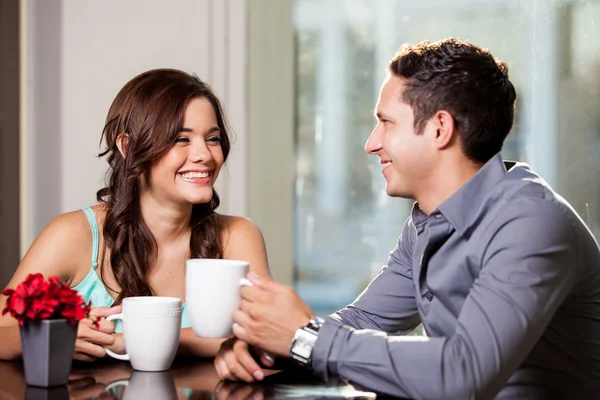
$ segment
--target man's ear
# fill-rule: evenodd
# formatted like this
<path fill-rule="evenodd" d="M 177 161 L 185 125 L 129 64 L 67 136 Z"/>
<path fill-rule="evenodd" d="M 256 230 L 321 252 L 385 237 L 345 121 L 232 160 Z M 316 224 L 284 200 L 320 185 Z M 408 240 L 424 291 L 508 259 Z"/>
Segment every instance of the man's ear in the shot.
<path fill-rule="evenodd" d="M 125 133 L 122 133 L 117 136 L 116 143 L 120 153 L 125 158 L 128 146 L 128 143 L 129 135 Z"/>
<path fill-rule="evenodd" d="M 435 135 L 434 140 L 437 148 L 442 149 L 448 147 L 457 133 L 453 116 L 449 112 L 444 110 L 440 110 L 432 117 L 435 130 Z"/>

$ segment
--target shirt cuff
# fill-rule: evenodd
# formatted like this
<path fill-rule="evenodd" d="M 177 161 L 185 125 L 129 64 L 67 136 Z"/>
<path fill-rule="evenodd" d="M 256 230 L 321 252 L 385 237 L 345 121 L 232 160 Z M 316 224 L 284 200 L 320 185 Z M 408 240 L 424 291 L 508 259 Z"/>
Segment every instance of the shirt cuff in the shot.
<path fill-rule="evenodd" d="M 318 336 L 312 353 L 312 368 L 316 375 L 322 378 L 326 382 L 328 382 L 337 375 L 337 369 L 328 363 L 335 339 L 342 326 L 340 322 L 330 317 L 323 318 L 325 322 L 319 330 Z M 329 371 L 331 367 L 333 370 Z"/>

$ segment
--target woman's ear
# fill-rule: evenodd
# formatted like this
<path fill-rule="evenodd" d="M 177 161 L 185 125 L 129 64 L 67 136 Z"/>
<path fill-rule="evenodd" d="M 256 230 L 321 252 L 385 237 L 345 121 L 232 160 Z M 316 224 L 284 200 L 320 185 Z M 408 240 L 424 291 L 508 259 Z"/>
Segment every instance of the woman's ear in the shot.
<path fill-rule="evenodd" d="M 129 135 L 125 133 L 122 133 L 117 136 L 116 143 L 120 153 L 125 158 L 128 146 L 128 141 Z"/>

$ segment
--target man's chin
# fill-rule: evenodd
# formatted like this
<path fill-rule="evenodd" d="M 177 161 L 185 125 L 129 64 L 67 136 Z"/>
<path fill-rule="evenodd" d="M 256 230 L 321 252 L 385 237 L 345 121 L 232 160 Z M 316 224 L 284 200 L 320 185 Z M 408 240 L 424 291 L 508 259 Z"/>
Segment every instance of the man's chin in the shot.
<path fill-rule="evenodd" d="M 406 191 L 391 187 L 391 186 L 387 185 L 386 188 L 386 194 L 391 197 L 398 198 L 403 198 L 412 199 L 412 196 Z"/>

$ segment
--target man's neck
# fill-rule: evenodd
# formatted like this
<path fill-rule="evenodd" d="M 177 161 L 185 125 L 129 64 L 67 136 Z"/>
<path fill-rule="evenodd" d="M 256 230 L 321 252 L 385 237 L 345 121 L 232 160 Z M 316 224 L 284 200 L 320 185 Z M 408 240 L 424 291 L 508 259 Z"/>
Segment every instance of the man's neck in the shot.
<path fill-rule="evenodd" d="M 463 157 L 454 157 L 440 162 L 436 170 L 417 195 L 415 200 L 418 202 L 420 209 L 428 215 L 438 208 L 444 202 L 448 199 L 470 180 L 481 168 L 484 165 L 476 163 Z"/>

